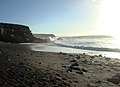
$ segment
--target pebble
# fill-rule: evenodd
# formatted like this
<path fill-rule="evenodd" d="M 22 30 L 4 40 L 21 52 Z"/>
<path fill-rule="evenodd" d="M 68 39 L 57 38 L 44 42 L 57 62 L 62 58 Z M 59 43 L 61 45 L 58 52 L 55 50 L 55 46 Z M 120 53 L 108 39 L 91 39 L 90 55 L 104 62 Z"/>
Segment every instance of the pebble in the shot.
<path fill-rule="evenodd" d="M 78 66 L 80 65 L 76 62 L 72 64 L 70 65 L 72 66 Z"/>
<path fill-rule="evenodd" d="M 85 55 L 85 53 L 82 54 Z"/>
<path fill-rule="evenodd" d="M 78 72 L 76 72 L 76 73 L 84 75 L 84 72 L 80 71 Z"/>
<path fill-rule="evenodd" d="M 110 78 L 106 80 L 115 84 L 120 84 L 120 73 L 117 73 L 116 75 L 111 78 Z"/>
<path fill-rule="evenodd" d="M 82 68 L 81 70 L 84 72 L 88 72 L 86 69 Z"/>
<path fill-rule="evenodd" d="M 118 78 L 110 78 L 112 79 L 108 79 L 106 80 L 115 84 L 119 84 L 120 83 L 120 79 Z"/>
<path fill-rule="evenodd" d="M 80 56 L 77 56 L 76 59 L 80 59 Z"/>
<path fill-rule="evenodd" d="M 91 87 L 98 87 L 96 84 L 90 83 L 86 86 Z"/>
<path fill-rule="evenodd" d="M 71 66 L 67 69 L 70 70 L 78 70 L 79 71 L 81 69 L 75 66 Z"/>
<path fill-rule="evenodd" d="M 102 57 L 101 53 L 100 55 L 99 53 L 99 57 Z"/>
<path fill-rule="evenodd" d="M 56 76 L 56 79 L 60 81 L 61 80 L 63 79 L 59 76 Z"/>
<path fill-rule="evenodd" d="M 7 59 L 9 61 L 12 59 Z"/>
<path fill-rule="evenodd" d="M 94 59 L 96 57 L 94 56 L 90 56 L 90 58 Z"/>
<path fill-rule="evenodd" d="M 70 61 L 72 62 L 76 62 L 76 60 L 74 59 L 72 60 Z"/>

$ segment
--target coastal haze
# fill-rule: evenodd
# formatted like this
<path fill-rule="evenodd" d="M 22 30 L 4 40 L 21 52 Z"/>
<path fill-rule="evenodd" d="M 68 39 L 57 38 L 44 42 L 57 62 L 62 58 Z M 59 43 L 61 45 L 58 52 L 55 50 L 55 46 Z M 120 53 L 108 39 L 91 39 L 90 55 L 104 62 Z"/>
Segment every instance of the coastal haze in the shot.
<path fill-rule="evenodd" d="M 1 0 L 0 3 L 0 12 L 1 10 L 0 21 L 3 22 L 8 22 L 13 23 L 24 24 L 29 25 L 29 26 L 33 33 L 41 34 L 42 33 L 55 34 L 61 36 L 72 36 L 91 35 L 106 35 L 119 37 L 119 31 L 118 33 L 120 26 L 119 27 L 120 20 L 120 16 L 119 18 L 120 13 L 119 6 L 120 1 L 118 0 L 38 0 L 34 1 L 30 0 L 22 0 L 18 1 L 14 0 L 7 1 L 5 0 Z"/>
<path fill-rule="evenodd" d="M 119 32 L 120 26 L 120 0 L 0 0 L 0 87 L 120 87 L 120 36 Z"/>

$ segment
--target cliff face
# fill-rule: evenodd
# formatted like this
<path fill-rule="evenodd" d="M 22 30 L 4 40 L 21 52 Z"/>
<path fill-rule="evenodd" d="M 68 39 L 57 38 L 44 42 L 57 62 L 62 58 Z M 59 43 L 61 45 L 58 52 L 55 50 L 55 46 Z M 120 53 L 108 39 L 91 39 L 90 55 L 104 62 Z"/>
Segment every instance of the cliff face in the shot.
<path fill-rule="evenodd" d="M 1 23 L 0 24 L 0 41 L 8 42 L 15 43 L 25 43 L 36 42 L 34 41 L 39 42 L 44 42 L 44 40 L 36 38 L 33 36 L 28 26 L 15 24 Z"/>

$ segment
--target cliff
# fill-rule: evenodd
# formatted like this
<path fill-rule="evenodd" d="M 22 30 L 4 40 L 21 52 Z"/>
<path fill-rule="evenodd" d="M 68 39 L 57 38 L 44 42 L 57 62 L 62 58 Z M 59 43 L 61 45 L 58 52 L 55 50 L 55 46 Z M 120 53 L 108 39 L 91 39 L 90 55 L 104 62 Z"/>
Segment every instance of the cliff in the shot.
<path fill-rule="evenodd" d="M 31 32 L 28 26 L 16 24 L 4 23 L 0 23 L 0 41 L 8 42 L 15 43 L 24 43 L 39 42 L 47 42 L 45 40 L 38 38 L 34 37 Z"/>

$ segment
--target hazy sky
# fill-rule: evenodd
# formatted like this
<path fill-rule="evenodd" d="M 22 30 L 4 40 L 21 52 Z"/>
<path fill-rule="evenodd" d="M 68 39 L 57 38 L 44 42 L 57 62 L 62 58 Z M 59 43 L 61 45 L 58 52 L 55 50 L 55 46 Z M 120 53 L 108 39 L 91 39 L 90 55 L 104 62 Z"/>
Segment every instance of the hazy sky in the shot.
<path fill-rule="evenodd" d="M 105 29 L 107 24 L 109 25 L 108 20 L 112 15 L 111 14 L 108 18 L 108 14 L 110 14 L 110 12 L 105 12 L 109 10 L 113 2 L 114 2 L 119 3 L 117 1 L 120 1 L 120 0 L 0 0 L 0 22 L 8 22 L 13 23 L 24 24 L 29 26 L 33 33 L 53 33 L 57 35 L 74 35 L 101 34 L 107 34 L 107 29 Z M 115 6 L 117 5 L 114 3 L 114 7 Z M 105 23 L 102 22 L 104 21 Z M 109 3 L 110 1 L 110 5 Z"/>

